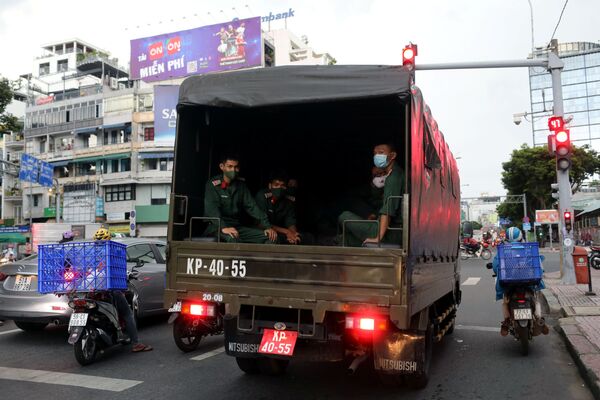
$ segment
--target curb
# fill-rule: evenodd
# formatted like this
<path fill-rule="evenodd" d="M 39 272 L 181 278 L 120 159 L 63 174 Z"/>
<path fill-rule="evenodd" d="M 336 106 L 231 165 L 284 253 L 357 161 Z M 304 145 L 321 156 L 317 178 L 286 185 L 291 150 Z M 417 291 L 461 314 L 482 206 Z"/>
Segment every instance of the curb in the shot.
<path fill-rule="evenodd" d="M 582 348 L 589 346 L 593 346 L 578 329 L 577 324 L 574 317 L 560 319 L 558 324 L 555 329 L 563 339 L 567 348 L 579 370 L 582 377 L 596 400 L 600 400 L 600 380 L 596 373 L 586 366 L 585 362 L 582 358 L 583 354 L 581 354 Z"/>
<path fill-rule="evenodd" d="M 558 299 L 552 291 L 551 289 L 544 289 L 540 291 L 542 295 L 541 298 L 542 307 L 547 310 L 547 314 L 553 318 L 557 319 L 562 318 L 566 316 L 566 312 L 559 303 Z"/>

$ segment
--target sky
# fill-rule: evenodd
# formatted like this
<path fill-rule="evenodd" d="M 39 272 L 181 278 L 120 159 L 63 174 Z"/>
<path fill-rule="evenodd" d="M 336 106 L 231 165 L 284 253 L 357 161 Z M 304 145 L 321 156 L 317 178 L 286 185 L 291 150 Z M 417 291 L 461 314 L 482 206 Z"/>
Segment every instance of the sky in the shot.
<path fill-rule="evenodd" d="M 236 17 L 242 18 L 294 10 L 294 17 L 287 20 L 287 27 L 298 36 L 306 35 L 311 46 L 318 52 L 328 52 L 341 64 L 401 64 L 401 49 L 409 42 L 418 43 L 417 63 L 428 63 L 525 59 L 531 50 L 531 16 L 528 0 L 418 0 L 328 0 L 276 1 L 242 0 L 238 1 L 168 0 L 82 2 L 78 0 L 0 0 L 0 40 L 3 49 L 0 61 L 0 75 L 13 79 L 32 70 L 34 57 L 41 55 L 42 44 L 76 37 L 107 50 L 126 67 L 129 61 L 129 40 L 137 38 L 228 21 Z M 530 110 L 527 68 L 512 69 L 433 71 L 417 71 L 416 80 L 459 164 L 463 197 L 505 194 L 501 181 L 502 163 L 509 159 L 511 151 L 525 143 L 532 145 L 531 124 L 526 121 L 517 126 L 513 122 L 513 114 Z M 600 0 L 569 0 L 555 36 L 560 42 L 583 41 L 596 42 L 600 41 Z M 533 8 L 535 46 L 544 46 L 549 42 L 565 0 L 531 0 Z M 271 29 L 284 28 L 284 22 L 272 23 Z"/>

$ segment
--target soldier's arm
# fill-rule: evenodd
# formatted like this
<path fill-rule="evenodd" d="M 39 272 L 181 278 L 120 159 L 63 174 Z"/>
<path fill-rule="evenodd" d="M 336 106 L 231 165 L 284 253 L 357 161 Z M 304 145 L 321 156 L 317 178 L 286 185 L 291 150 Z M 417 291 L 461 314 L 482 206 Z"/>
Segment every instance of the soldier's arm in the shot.
<path fill-rule="evenodd" d="M 221 218 L 221 228 L 227 227 L 227 226 L 221 217 L 220 204 L 220 200 L 218 194 L 215 189 L 213 183 L 210 179 L 206 184 L 205 188 L 204 209 L 204 213 L 206 217 Z"/>
<path fill-rule="evenodd" d="M 268 219 L 267 214 L 258 206 L 256 201 L 252 196 L 248 188 L 244 184 L 243 191 L 243 206 L 246 212 L 253 218 L 259 221 L 261 226 L 266 229 L 271 228 L 271 224 Z"/>

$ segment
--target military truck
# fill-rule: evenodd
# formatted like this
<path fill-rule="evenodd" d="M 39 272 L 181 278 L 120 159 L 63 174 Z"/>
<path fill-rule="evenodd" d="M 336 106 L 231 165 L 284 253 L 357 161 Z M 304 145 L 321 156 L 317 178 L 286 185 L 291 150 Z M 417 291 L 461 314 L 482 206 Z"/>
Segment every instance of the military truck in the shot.
<path fill-rule="evenodd" d="M 347 361 L 351 373 L 364 361 L 369 359 L 384 381 L 422 387 L 427 384 L 433 344 L 452 332 L 461 295 L 458 259 L 460 222 L 460 184 L 456 162 L 418 88 L 413 85 L 413 73 L 404 66 L 286 66 L 190 77 L 180 87 L 168 240 L 167 287 L 164 304 L 178 312 L 189 313 L 192 304 L 208 304 L 222 313 L 226 354 L 235 357 L 239 368 L 247 373 L 283 374 L 290 360 Z M 221 224 L 220 218 L 204 216 L 204 190 L 206 182 L 219 173 L 219 157 L 234 151 L 239 155 L 242 175 L 252 191 L 265 187 L 272 168 L 285 168 L 299 183 L 296 203 L 299 229 L 318 238 L 312 242 L 290 245 L 224 243 L 220 237 L 206 233 Z M 397 161 L 406 178 L 401 198 L 402 218 L 398 243 L 381 242 L 360 247 L 345 247 L 346 226 L 335 226 L 338 212 L 351 205 L 352 189 L 371 180 L 374 144 L 391 143 L 398 149 Z M 379 224 L 378 220 L 365 218 L 352 223 Z M 330 234 L 343 240 L 324 240 Z"/>

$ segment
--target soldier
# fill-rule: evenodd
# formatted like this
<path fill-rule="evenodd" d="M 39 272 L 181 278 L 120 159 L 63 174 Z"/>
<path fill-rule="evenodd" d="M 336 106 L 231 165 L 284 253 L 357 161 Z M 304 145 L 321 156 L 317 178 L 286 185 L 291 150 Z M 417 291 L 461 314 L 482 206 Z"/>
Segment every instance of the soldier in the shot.
<path fill-rule="evenodd" d="M 266 213 L 273 228 L 278 233 L 278 243 L 300 244 L 301 238 L 296 227 L 295 205 L 294 204 L 295 198 L 286 194 L 286 189 L 287 176 L 281 171 L 271 174 L 269 181 L 268 188 L 260 190 L 256 196 L 256 202 L 259 208 Z"/>
<path fill-rule="evenodd" d="M 239 169 L 239 161 L 237 157 L 227 156 L 222 159 L 219 166 L 222 173 L 212 178 L 206 183 L 204 204 L 205 208 L 205 216 L 209 217 L 220 218 L 221 224 L 221 238 L 227 242 L 258 243 L 274 243 L 277 239 L 277 234 L 272 228 L 266 214 L 259 208 L 242 178 L 238 177 Z M 262 229 L 253 227 L 243 226 L 241 220 L 243 211 L 253 218 L 259 221 Z M 214 226 L 210 228 L 208 233 L 214 233 Z"/>
<path fill-rule="evenodd" d="M 401 203 L 399 198 L 389 199 L 390 196 L 401 196 L 403 191 L 404 179 L 404 173 L 400 166 L 395 162 L 397 154 L 393 145 L 389 144 L 380 144 L 374 147 L 374 163 L 375 167 L 383 169 L 385 172 L 383 195 L 383 203 L 378 213 L 379 231 L 376 223 L 358 222 L 347 222 L 345 229 L 345 244 L 354 247 L 359 247 L 365 244 L 372 243 L 376 244 L 380 242 L 400 244 L 401 240 L 400 231 L 390 230 L 390 227 L 397 228 L 401 226 Z M 349 211 L 345 211 L 339 216 L 338 221 L 342 228 L 344 221 L 353 220 L 362 220 L 365 219 Z"/>

